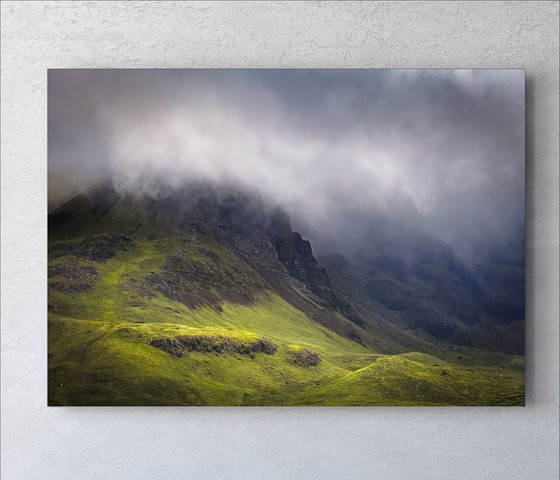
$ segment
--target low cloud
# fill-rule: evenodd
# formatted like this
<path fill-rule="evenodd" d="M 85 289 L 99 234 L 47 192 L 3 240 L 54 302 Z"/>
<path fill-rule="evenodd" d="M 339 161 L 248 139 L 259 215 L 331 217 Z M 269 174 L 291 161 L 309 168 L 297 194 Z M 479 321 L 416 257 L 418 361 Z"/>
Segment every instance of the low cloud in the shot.
<path fill-rule="evenodd" d="M 308 235 L 321 254 L 334 249 L 350 255 L 368 248 L 401 253 L 418 237 L 429 236 L 448 244 L 466 260 L 498 253 L 522 256 L 524 213 L 524 76 L 521 70 L 85 70 L 53 70 L 49 72 L 49 203 L 55 205 L 92 183 L 109 177 L 124 190 L 151 194 L 157 188 L 178 186 L 194 179 L 238 182 L 285 206 L 304 235 Z"/>

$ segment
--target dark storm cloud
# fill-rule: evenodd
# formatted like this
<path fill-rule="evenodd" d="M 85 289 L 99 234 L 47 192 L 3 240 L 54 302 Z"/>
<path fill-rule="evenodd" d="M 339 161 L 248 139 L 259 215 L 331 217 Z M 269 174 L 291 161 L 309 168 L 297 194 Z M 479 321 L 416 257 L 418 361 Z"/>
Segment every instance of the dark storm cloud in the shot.
<path fill-rule="evenodd" d="M 49 73 L 49 192 L 51 204 L 99 179 L 110 176 L 122 189 L 152 193 L 156 185 L 179 185 L 191 179 L 232 180 L 258 190 L 285 207 L 322 252 L 335 249 L 348 253 L 369 248 L 381 251 L 390 247 L 404 251 L 413 239 L 427 235 L 450 244 L 463 258 L 472 259 L 478 255 L 522 249 L 524 190 L 524 76 L 521 70 L 310 70 L 63 71 L 58 69 Z"/>

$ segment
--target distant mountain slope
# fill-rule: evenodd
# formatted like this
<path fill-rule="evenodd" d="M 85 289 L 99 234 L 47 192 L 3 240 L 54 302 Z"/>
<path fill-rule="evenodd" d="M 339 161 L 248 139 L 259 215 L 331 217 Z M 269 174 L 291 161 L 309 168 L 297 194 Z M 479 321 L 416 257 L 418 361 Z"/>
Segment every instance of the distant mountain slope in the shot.
<path fill-rule="evenodd" d="M 407 328 L 426 332 L 436 339 L 455 344 L 479 347 L 520 355 L 524 350 L 524 272 L 521 266 L 488 262 L 469 271 L 449 250 L 439 245 L 434 245 L 432 251 L 406 260 L 385 256 L 356 264 L 340 255 L 321 256 L 320 261 L 327 266 L 335 290 L 345 294 L 351 292 L 355 299 L 360 297 L 369 310 L 392 319 Z"/>
<path fill-rule="evenodd" d="M 97 187 L 67 202 L 49 215 L 49 404 L 355 404 L 358 397 L 363 404 L 405 404 L 416 401 L 425 404 L 464 402 L 487 404 L 522 401 L 522 358 L 441 344 L 423 331 L 412 330 L 378 308 L 363 291 L 334 287 L 328 271 L 313 256 L 311 245 L 292 230 L 286 213 L 269 207 L 255 195 L 232 188 L 215 188 L 205 184 L 191 184 L 189 188 L 156 197 L 121 195 L 112 186 Z M 396 369 L 387 380 L 394 388 L 381 388 L 357 372 L 382 358 Z M 421 398 L 404 392 L 395 382 L 400 374 L 412 381 L 436 375 Z M 425 363 L 427 357 L 417 357 L 414 364 L 399 355 L 418 350 L 438 356 L 445 368 Z M 356 398 L 345 396 L 346 376 L 356 373 L 360 392 Z M 455 381 L 472 385 L 472 392 L 451 394 Z M 507 369 L 508 375 L 500 389 L 488 391 L 488 386 L 500 380 Z"/>

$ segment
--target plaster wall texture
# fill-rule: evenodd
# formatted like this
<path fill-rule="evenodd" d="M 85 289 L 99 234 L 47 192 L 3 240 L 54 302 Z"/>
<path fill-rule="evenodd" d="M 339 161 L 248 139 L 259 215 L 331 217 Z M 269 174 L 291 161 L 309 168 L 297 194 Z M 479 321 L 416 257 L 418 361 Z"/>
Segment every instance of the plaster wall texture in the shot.
<path fill-rule="evenodd" d="M 317 479 L 438 480 L 463 479 L 554 480 L 558 479 L 558 334 L 558 169 L 559 81 L 558 2 L 136 2 L 7 2 L 2 2 L 2 172 L 2 384 L 2 479 L 136 479 Z M 47 68 L 310 67 L 526 67 L 527 96 L 527 407 L 514 408 L 386 408 L 50 408 L 46 407 L 47 250 Z"/>

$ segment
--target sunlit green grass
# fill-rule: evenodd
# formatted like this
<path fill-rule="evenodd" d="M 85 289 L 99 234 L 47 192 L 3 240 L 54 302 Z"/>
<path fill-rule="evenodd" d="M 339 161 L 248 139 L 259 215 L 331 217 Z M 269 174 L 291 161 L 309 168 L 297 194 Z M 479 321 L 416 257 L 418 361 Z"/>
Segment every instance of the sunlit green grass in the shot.
<path fill-rule="evenodd" d="M 50 263 L 69 263 L 94 266 L 101 276 L 88 291 L 64 292 L 49 288 L 49 403 L 53 405 L 467 405 L 522 404 L 524 400 L 522 358 L 468 349 L 442 351 L 441 358 L 419 353 L 383 355 L 342 337 L 311 319 L 270 290 L 260 289 L 253 303 L 242 305 L 223 300 L 219 308 L 210 305 L 191 309 L 156 292 L 151 296 L 140 296 L 134 285 L 150 273 L 158 272 L 169 253 L 178 247 L 182 248 L 193 263 L 203 266 L 207 260 L 194 245 L 175 238 L 146 239 L 138 238 L 134 247 L 105 262 L 92 262 L 74 257 L 60 257 Z M 188 352 L 180 359 L 149 344 L 149 338 L 173 338 L 180 336 L 228 337 L 244 343 L 265 336 L 279 348 L 273 355 L 258 353 L 253 357 L 241 354 Z M 260 282 L 259 275 L 211 238 L 203 238 L 204 243 L 219 257 L 225 269 L 235 269 L 243 282 Z M 306 367 L 293 364 L 289 353 L 304 348 L 321 356 L 319 365 Z"/>

